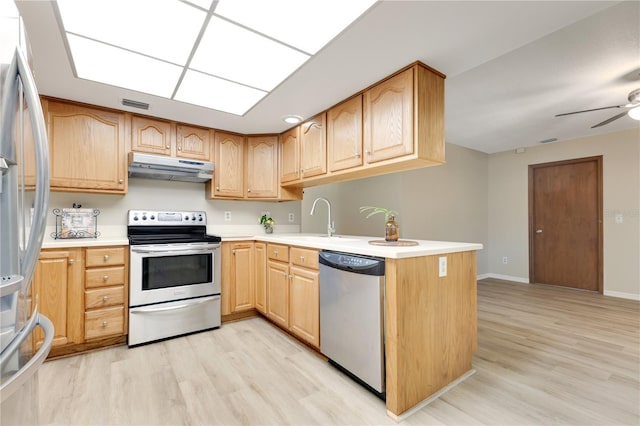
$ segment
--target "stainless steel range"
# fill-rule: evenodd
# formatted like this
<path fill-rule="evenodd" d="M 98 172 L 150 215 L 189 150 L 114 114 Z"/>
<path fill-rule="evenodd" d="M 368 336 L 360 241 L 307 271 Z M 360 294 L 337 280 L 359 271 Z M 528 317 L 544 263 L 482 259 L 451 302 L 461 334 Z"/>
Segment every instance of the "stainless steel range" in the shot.
<path fill-rule="evenodd" d="M 129 320 L 128 345 L 133 346 L 153 341 L 218 327 L 221 323 L 220 298 L 221 289 L 220 252 L 220 237 L 206 234 L 206 211 L 155 211 L 129 210 L 128 215 L 128 236 L 130 245 Z"/>

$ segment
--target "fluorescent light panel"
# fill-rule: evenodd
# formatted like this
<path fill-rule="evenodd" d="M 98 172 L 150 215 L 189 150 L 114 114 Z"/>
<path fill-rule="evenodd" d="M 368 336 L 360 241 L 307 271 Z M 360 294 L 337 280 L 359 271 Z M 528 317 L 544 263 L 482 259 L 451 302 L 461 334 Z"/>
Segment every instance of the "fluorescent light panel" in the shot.
<path fill-rule="evenodd" d="M 279 43 L 214 16 L 211 20 L 191 63 L 191 68 L 260 89 L 270 91 L 311 57 Z"/>
<path fill-rule="evenodd" d="M 214 13 L 295 47 L 313 55 L 329 42 L 376 2 L 376 0 L 325 0 L 321 1 L 293 0 L 220 0 Z"/>
<path fill-rule="evenodd" d="M 78 77 L 168 98 L 175 92 L 174 99 L 239 115 L 243 115 L 305 62 L 373 4 L 376 0 L 324 0 L 320 2 L 293 0 L 219 0 L 188 69 L 184 70 L 207 15 L 201 8 L 209 10 L 213 0 L 112 0 L 106 1 L 56 0 Z M 183 71 L 184 78 L 175 90 Z"/>

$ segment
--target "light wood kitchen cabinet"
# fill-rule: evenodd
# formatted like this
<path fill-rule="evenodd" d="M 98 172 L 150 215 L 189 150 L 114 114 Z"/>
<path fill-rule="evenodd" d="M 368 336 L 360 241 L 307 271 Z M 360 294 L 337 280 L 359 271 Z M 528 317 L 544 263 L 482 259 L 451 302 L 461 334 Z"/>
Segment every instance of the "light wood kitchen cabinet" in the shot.
<path fill-rule="evenodd" d="M 231 312 L 234 313 L 255 308 L 254 262 L 254 251 L 253 242 L 239 242 L 231 244 L 231 272 L 232 280 L 230 284 L 230 290 Z"/>
<path fill-rule="evenodd" d="M 298 180 L 300 177 L 300 127 L 298 126 L 280 135 L 280 162 L 281 166 L 280 173 L 280 182 L 283 183 Z"/>
<path fill-rule="evenodd" d="M 32 299 L 37 301 L 39 311 L 53 321 L 55 331 L 54 341 L 49 357 L 54 357 L 126 342 L 128 293 L 128 249 L 124 245 L 114 247 L 98 247 L 59 249 L 45 249 L 41 251 L 32 282 Z M 40 330 L 36 330 L 34 342 L 35 347 L 40 346 L 43 337 Z"/>
<path fill-rule="evenodd" d="M 327 132 L 326 119 L 326 113 L 321 113 L 300 125 L 300 156 L 301 178 L 306 178 L 325 174 L 327 170 L 326 149 L 326 136 Z"/>
<path fill-rule="evenodd" d="M 209 192 L 212 197 L 244 198 L 244 156 L 245 140 L 244 136 L 222 132 L 215 132 L 214 141 L 214 161 L 215 165 L 213 182 L 206 184 L 211 187 Z"/>
<path fill-rule="evenodd" d="M 84 336 L 82 316 L 84 310 L 83 291 L 83 275 L 84 271 L 83 248 L 72 248 L 70 249 L 56 249 L 42 250 L 39 257 L 32 281 L 31 291 L 33 303 L 38 305 L 38 311 L 50 319 L 54 326 L 54 337 L 52 347 L 52 352 L 83 342 Z M 34 332 L 34 350 L 42 344 L 44 336 L 38 327 Z"/>
<path fill-rule="evenodd" d="M 363 165 L 362 152 L 363 140 L 362 131 L 363 115 L 362 100 L 362 96 L 358 95 L 330 109 L 327 114 L 327 136 L 328 168 L 330 172 L 335 172 Z"/>
<path fill-rule="evenodd" d="M 316 348 L 320 348 L 319 303 L 319 284 L 318 251 L 314 250 L 292 247 L 290 251 L 290 279 L 289 302 L 289 330 L 296 335 Z"/>
<path fill-rule="evenodd" d="M 267 263 L 268 290 L 267 291 L 267 317 L 275 323 L 285 329 L 289 329 L 289 264 L 270 260 Z"/>
<path fill-rule="evenodd" d="M 131 118 L 131 150 L 133 151 L 161 155 L 172 156 L 172 149 L 175 145 L 175 123 L 169 121 L 134 115 Z"/>
<path fill-rule="evenodd" d="M 138 152 L 207 161 L 211 160 L 211 129 L 204 128 L 178 123 L 171 121 L 136 115 L 131 115 L 131 150 Z"/>
<path fill-rule="evenodd" d="M 279 186 L 278 175 L 278 137 L 274 135 L 266 136 L 249 136 L 247 139 L 247 153 L 246 184 L 247 198 L 277 198 Z"/>
<path fill-rule="evenodd" d="M 84 318 L 84 338 L 88 340 L 126 335 L 127 306 L 128 270 L 128 247 L 120 246 L 118 247 L 90 247 L 85 249 L 84 303 L 85 307 Z"/>
<path fill-rule="evenodd" d="M 50 173 L 52 190 L 79 192 L 126 193 L 127 187 L 127 163 L 126 152 L 129 142 L 128 121 L 124 113 L 74 104 L 43 99 L 43 107 L 46 119 L 50 152 Z"/>
<path fill-rule="evenodd" d="M 254 242 L 255 288 L 255 306 L 258 311 L 266 315 L 267 311 L 266 303 L 267 283 L 267 252 L 266 243 L 260 242 Z"/>
<path fill-rule="evenodd" d="M 413 87 L 414 69 L 411 68 L 381 83 L 366 91 L 363 98 L 364 124 L 363 134 L 365 151 L 365 162 L 371 163 L 403 156 L 413 153 L 414 146 L 413 141 Z"/>

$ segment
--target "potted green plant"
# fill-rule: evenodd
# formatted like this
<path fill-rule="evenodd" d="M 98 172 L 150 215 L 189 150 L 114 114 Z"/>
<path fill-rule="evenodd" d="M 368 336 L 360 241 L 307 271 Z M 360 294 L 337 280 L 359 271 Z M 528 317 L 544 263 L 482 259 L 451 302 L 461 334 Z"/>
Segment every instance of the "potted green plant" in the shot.
<path fill-rule="evenodd" d="M 398 241 L 399 237 L 399 226 L 395 219 L 398 214 L 397 211 L 381 207 L 369 206 L 360 206 L 360 213 L 369 212 L 366 217 L 367 219 L 374 215 L 379 213 L 383 213 L 385 218 L 385 240 L 390 242 L 394 242 Z"/>
<path fill-rule="evenodd" d="M 265 231 L 268 235 L 269 234 L 273 233 L 273 226 L 276 222 L 270 217 L 265 214 L 261 216 L 259 223 L 264 226 Z"/>

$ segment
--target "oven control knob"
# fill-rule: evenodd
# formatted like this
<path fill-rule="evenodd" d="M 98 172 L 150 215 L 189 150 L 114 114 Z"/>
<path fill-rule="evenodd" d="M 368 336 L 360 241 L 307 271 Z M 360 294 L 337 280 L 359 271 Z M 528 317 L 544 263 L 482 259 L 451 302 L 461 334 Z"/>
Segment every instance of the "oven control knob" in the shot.
<path fill-rule="evenodd" d="M 138 216 L 134 216 L 133 219 L 134 221 L 138 221 L 139 219 L 139 217 Z"/>
<path fill-rule="evenodd" d="M 183 218 L 187 221 L 190 219 L 188 218 L 190 217 L 186 216 Z"/>
<path fill-rule="evenodd" d="M 147 216 L 145 215 L 143 215 L 142 218 L 143 222 L 145 220 L 147 220 Z"/>
<path fill-rule="evenodd" d="M 198 220 L 201 222 L 203 221 L 203 218 L 201 217 L 200 216 Z"/>
<path fill-rule="evenodd" d="M 155 216 L 153 215 L 151 215 L 150 218 L 151 220 L 155 220 Z"/>
<path fill-rule="evenodd" d="M 192 216 L 191 220 L 194 221 L 196 220 L 196 217 L 194 216 Z"/>

